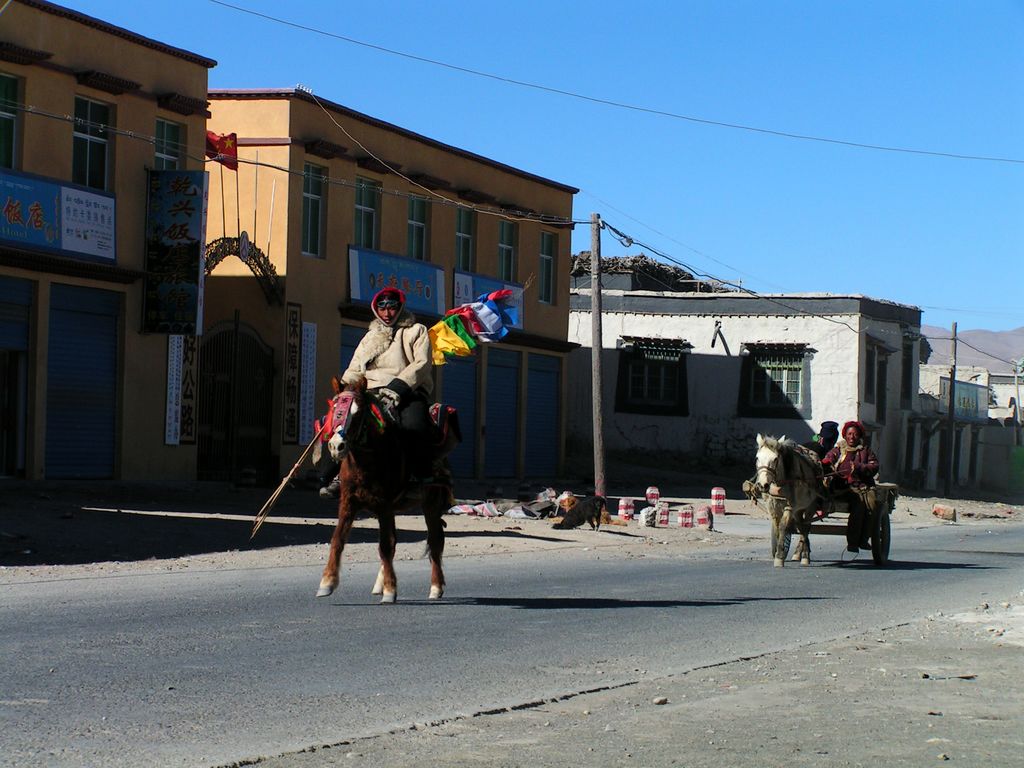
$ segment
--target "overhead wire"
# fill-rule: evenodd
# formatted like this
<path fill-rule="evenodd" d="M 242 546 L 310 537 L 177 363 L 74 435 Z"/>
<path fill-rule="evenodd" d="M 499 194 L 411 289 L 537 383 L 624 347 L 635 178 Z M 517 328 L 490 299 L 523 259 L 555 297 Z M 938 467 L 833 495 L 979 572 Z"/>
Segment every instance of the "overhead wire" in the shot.
<path fill-rule="evenodd" d="M 973 161 L 994 162 L 1024 165 L 1024 159 L 910 148 L 859 142 L 785 131 L 705 118 L 631 104 L 613 99 L 591 96 L 572 91 L 491 73 L 389 48 L 308 25 L 291 21 L 220 0 L 209 0 L 211 3 L 288 27 L 320 35 L 395 56 L 448 69 L 454 71 L 509 84 L 621 109 L 644 113 L 692 123 L 743 131 L 803 141 L 810 141 L 870 150 Z"/>

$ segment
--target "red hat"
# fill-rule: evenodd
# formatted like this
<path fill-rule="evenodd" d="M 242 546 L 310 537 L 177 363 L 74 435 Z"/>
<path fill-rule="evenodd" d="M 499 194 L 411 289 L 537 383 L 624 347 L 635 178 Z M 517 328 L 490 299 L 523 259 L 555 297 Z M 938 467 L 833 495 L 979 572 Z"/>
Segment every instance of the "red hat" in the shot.
<path fill-rule="evenodd" d="M 385 322 L 378 313 L 378 303 L 382 301 L 393 301 L 398 303 L 399 314 L 404 307 L 406 302 L 406 298 L 403 291 L 395 287 L 385 287 L 376 293 L 371 301 L 371 310 L 376 318 L 382 322 Z M 397 313 L 394 318 L 397 319 Z"/>
<path fill-rule="evenodd" d="M 864 438 L 866 433 L 865 429 L 862 423 L 855 420 L 844 422 L 842 429 L 842 434 L 844 437 L 848 429 L 852 427 L 857 431 L 860 438 Z"/>

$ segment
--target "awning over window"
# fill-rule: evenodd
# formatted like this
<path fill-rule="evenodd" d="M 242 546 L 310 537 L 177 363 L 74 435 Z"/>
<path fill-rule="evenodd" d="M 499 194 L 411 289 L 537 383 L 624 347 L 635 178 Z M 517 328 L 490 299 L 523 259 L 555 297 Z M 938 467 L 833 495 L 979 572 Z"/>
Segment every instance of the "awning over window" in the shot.
<path fill-rule="evenodd" d="M 763 354 L 790 355 L 801 355 L 805 353 L 814 351 L 806 343 L 788 342 L 771 342 L 759 341 L 757 342 L 746 342 L 742 345 L 744 349 L 752 353 Z"/>
<path fill-rule="evenodd" d="M 692 344 L 683 339 L 670 339 L 647 337 L 624 336 L 619 339 L 617 347 L 642 355 L 646 360 L 663 361 L 675 361 L 692 348 Z"/>
<path fill-rule="evenodd" d="M 898 350 L 877 337 L 867 334 L 865 334 L 867 343 L 875 348 L 877 352 L 887 355 L 896 353 Z"/>

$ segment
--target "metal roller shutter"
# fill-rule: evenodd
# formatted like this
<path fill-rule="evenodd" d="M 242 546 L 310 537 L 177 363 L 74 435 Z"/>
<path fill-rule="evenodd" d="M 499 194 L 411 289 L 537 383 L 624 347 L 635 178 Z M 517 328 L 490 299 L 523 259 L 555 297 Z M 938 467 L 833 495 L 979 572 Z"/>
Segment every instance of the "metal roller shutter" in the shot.
<path fill-rule="evenodd" d="M 494 478 L 515 476 L 518 442 L 520 353 L 506 350 L 489 349 L 486 400 L 485 475 Z"/>
<path fill-rule="evenodd" d="M 113 477 L 115 464 L 116 384 L 118 357 L 118 323 L 121 295 L 114 292 L 56 284 L 51 289 L 48 365 L 45 470 L 46 478 L 71 478 L 104 479 Z"/>
<path fill-rule="evenodd" d="M 29 314 L 32 298 L 33 285 L 30 281 L 12 278 L 0 277 L 0 350 L 19 351 L 27 351 L 29 336 Z"/>
<path fill-rule="evenodd" d="M 442 401 L 457 408 L 462 437 L 462 441 L 449 456 L 449 461 L 452 472 L 457 477 L 471 477 L 475 476 L 477 427 L 476 422 L 477 400 L 477 357 L 449 359 L 444 368 Z"/>
<path fill-rule="evenodd" d="M 560 359 L 549 355 L 530 354 L 529 359 L 527 394 L 525 472 L 526 476 L 554 476 L 558 471 L 560 416 Z"/>

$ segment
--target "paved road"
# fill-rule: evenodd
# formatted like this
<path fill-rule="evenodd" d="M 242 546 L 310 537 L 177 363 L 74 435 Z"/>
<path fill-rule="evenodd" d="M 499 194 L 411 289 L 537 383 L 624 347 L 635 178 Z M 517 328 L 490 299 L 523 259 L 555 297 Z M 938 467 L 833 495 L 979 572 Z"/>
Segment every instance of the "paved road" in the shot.
<path fill-rule="evenodd" d="M 809 568 L 771 569 L 761 546 L 678 559 L 621 559 L 603 550 L 455 559 L 448 562 L 449 593 L 441 604 L 427 603 L 428 574 L 425 561 L 400 563 L 400 605 L 379 607 L 367 593 L 376 568 L 365 564 L 345 568 L 341 593 L 325 600 L 312 599 L 318 574 L 307 568 L 250 569 L 96 578 L 6 586 L 0 600 L 0 765 L 222 765 L 478 712 L 625 683 L 899 623 L 936 611 L 967 608 L 987 596 L 1019 591 L 1024 531 L 1019 525 L 990 532 L 981 527 L 946 527 L 900 532 L 896 563 L 885 569 L 864 561 L 842 567 L 825 560 Z M 837 540 L 818 545 L 817 554 L 825 554 Z"/>

